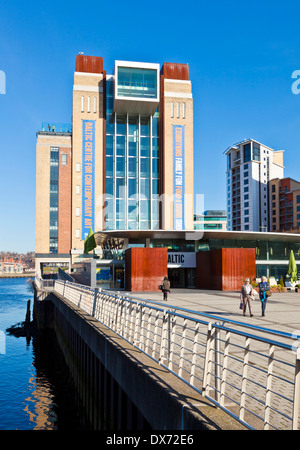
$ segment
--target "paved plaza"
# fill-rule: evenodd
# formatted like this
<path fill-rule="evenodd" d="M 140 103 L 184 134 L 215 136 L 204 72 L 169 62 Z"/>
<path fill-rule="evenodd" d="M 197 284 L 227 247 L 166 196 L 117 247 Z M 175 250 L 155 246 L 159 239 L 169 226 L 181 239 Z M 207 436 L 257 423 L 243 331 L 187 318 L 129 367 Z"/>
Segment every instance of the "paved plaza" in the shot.
<path fill-rule="evenodd" d="M 210 314 L 227 319 L 243 322 L 266 328 L 292 333 L 299 330 L 300 335 L 300 292 L 297 293 L 289 291 L 285 293 L 273 293 L 267 302 L 265 316 L 261 317 L 261 302 L 257 295 L 252 303 L 252 309 L 253 317 L 250 317 L 248 310 L 245 318 L 239 308 L 240 298 L 240 292 L 215 291 L 192 289 L 171 289 L 167 302 L 163 300 L 163 296 L 161 291 L 153 292 L 127 292 L 128 296 L 160 302 L 165 305 L 183 308 L 207 314 Z"/>

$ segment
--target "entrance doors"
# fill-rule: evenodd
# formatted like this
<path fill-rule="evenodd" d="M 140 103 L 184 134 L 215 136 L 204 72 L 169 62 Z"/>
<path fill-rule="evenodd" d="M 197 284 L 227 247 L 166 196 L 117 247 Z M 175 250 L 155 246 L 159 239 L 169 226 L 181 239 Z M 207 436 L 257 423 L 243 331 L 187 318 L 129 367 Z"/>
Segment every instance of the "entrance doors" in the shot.
<path fill-rule="evenodd" d="M 169 268 L 168 271 L 168 277 L 170 281 L 171 287 L 176 288 L 195 288 L 196 284 L 195 279 L 195 268 Z"/>

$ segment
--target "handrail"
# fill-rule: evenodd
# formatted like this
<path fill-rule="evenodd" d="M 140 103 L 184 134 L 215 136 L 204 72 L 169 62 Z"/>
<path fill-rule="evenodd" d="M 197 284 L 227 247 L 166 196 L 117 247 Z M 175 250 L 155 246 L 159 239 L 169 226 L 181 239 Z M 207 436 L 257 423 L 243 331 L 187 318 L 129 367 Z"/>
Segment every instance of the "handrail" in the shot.
<path fill-rule="evenodd" d="M 92 288 L 67 281 L 55 280 L 53 290 L 82 309 L 157 362 L 250 429 L 299 429 L 300 389 L 300 355 L 298 335 L 242 323 L 234 320 L 143 299 L 132 297 L 121 293 Z"/>
<path fill-rule="evenodd" d="M 262 332 L 270 333 L 275 334 L 279 336 L 295 340 L 296 339 L 300 339 L 300 334 L 290 333 L 285 332 L 280 330 L 276 330 L 258 326 L 256 325 L 238 321 L 222 317 L 222 321 L 220 316 L 216 316 L 212 314 L 205 313 L 181 307 L 176 306 L 172 306 L 172 309 L 183 311 L 197 316 L 200 315 L 209 318 L 213 320 L 225 322 L 233 324 L 237 326 L 240 326 L 244 328 L 250 328 Z M 146 299 L 142 299 L 134 296 L 122 295 L 126 298 L 130 298 L 135 300 L 149 303 L 159 305 L 165 307 L 165 304 L 154 300 Z M 111 291 L 105 291 L 112 294 Z"/>

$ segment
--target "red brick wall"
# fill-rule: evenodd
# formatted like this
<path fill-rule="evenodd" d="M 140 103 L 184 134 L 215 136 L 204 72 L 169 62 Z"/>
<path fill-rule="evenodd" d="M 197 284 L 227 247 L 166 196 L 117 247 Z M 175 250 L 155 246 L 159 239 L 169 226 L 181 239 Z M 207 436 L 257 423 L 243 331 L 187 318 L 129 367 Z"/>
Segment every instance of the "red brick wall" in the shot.
<path fill-rule="evenodd" d="M 125 289 L 132 291 L 157 291 L 163 279 L 163 277 L 167 275 L 167 248 L 131 248 L 125 251 Z"/>

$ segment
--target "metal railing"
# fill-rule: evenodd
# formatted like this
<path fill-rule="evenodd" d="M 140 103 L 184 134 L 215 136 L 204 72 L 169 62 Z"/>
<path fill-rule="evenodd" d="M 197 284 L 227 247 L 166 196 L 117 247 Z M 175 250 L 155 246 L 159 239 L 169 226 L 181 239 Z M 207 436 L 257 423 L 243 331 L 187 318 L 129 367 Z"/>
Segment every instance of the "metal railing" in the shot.
<path fill-rule="evenodd" d="M 300 355 L 298 344 L 300 336 L 246 324 L 182 308 L 168 307 L 160 302 L 142 300 L 120 293 L 95 289 L 65 281 L 55 280 L 54 291 L 66 298 L 131 343 L 242 423 L 250 429 L 299 429 L 300 373 Z"/>

